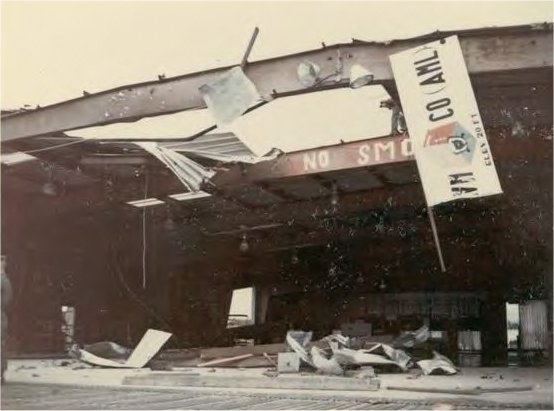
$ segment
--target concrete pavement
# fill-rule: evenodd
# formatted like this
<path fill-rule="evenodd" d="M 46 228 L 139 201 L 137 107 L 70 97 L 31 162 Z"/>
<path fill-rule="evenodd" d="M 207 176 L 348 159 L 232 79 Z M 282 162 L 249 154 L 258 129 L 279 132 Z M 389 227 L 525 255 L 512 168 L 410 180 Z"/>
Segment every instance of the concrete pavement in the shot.
<path fill-rule="evenodd" d="M 369 410 L 427 409 L 434 410 L 467 409 L 529 409 L 525 404 L 501 404 L 483 401 L 438 399 L 418 400 L 408 400 L 377 398 L 322 396 L 305 393 L 231 393 L 219 390 L 179 389 L 160 389 L 129 387 L 107 387 L 8 383 L 2 390 L 1 409 L 8 409 L 129 409 L 187 409 L 228 410 L 235 409 L 254 410 L 309 409 L 326 410 L 330 409 Z M 531 409 L 549 409 L 543 404 L 533 404 Z"/>
<path fill-rule="evenodd" d="M 123 390 L 127 392 L 141 392 L 148 389 L 157 392 L 174 392 L 179 390 L 207 395 L 240 396 L 275 396 L 279 398 L 304 400 L 310 398 L 325 404 L 329 401 L 352 402 L 415 402 L 427 408 L 436 403 L 457 404 L 455 408 L 478 404 L 491 408 L 552 408 L 552 368 L 464 368 L 460 374 L 452 376 L 422 376 L 415 378 L 413 374 L 379 374 L 380 387 L 377 391 L 350 389 L 347 385 L 353 378 L 344 378 L 344 390 L 330 391 L 314 374 L 282 376 L 276 378 L 305 378 L 304 387 L 308 387 L 311 381 L 320 381 L 311 389 L 295 389 L 279 387 L 267 388 L 267 381 L 272 378 L 264 375 L 265 369 L 219 369 L 185 368 L 173 371 L 152 371 L 148 369 L 132 370 L 94 368 L 75 361 L 61 360 L 15 360 L 10 362 L 6 376 L 8 383 L 3 392 L 9 393 L 14 384 L 56 384 L 59 389 L 76 384 L 82 387 Z M 485 393 L 477 395 L 462 395 L 463 390 L 479 388 L 483 389 L 515 387 L 532 386 L 531 391 Z M 388 390 L 387 387 L 428 388 L 454 390 L 451 394 Z M 178 375 L 188 375 L 185 380 Z M 250 381 L 246 386 L 241 381 Z M 30 401 L 41 399 L 30 397 Z"/>

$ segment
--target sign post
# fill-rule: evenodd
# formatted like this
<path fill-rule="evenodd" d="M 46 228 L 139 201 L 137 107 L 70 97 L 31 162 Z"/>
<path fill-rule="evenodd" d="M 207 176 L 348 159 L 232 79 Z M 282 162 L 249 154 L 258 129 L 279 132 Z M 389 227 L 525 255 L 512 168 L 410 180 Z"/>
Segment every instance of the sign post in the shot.
<path fill-rule="evenodd" d="M 452 36 L 389 56 L 407 124 L 414 154 L 425 194 L 430 219 L 443 271 L 444 267 L 431 206 L 459 199 L 475 198 L 502 193 L 500 185 L 461 49 L 457 36 Z"/>

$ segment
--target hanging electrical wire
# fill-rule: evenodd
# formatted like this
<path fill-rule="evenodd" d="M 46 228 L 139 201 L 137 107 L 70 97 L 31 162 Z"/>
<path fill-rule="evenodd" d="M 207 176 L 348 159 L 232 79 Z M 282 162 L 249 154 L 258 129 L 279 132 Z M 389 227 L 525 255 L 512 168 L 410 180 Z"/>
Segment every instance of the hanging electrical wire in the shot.
<path fill-rule="evenodd" d="M 146 207 L 143 207 L 142 212 L 142 286 L 144 290 L 146 287 Z M 147 197 L 148 189 L 148 176 L 146 172 L 144 175 L 144 199 L 148 198 Z"/>
<path fill-rule="evenodd" d="M 116 258 L 109 259 L 115 262 L 115 268 L 109 271 L 115 272 L 121 284 L 127 293 L 142 307 L 155 319 L 158 321 L 169 331 L 177 338 L 179 338 L 172 329 L 172 327 L 152 308 L 139 297 L 129 286 L 125 280 L 120 267 L 118 263 L 117 264 L 118 259 Z M 111 269 L 111 263 L 110 266 Z"/>

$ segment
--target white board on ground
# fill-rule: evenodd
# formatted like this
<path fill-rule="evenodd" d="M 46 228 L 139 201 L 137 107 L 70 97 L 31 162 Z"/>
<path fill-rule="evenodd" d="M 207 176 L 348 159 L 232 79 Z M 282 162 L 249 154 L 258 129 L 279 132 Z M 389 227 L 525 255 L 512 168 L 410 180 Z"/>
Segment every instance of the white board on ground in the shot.
<path fill-rule="evenodd" d="M 428 206 L 464 198 L 475 198 L 502 193 L 498 178 L 461 49 L 457 36 L 453 36 L 394 54 L 390 58 L 395 80 L 405 116 L 412 145 Z"/>
<path fill-rule="evenodd" d="M 151 329 L 149 329 L 135 348 L 127 360 L 123 363 L 112 360 L 99 357 L 84 350 L 80 349 L 80 360 L 84 362 L 105 367 L 116 368 L 142 368 L 151 360 L 167 341 L 171 336 L 173 334 L 162 331 Z"/>

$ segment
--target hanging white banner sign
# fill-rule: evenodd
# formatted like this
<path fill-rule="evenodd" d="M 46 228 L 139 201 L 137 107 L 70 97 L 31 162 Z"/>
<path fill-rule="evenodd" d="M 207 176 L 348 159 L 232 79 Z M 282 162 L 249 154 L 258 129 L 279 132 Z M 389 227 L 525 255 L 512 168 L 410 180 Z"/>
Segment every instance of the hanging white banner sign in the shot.
<path fill-rule="evenodd" d="M 457 36 L 452 36 L 447 38 L 392 55 L 390 59 L 420 176 L 428 206 L 463 198 L 474 198 L 503 193 L 500 185 L 461 49 Z"/>

